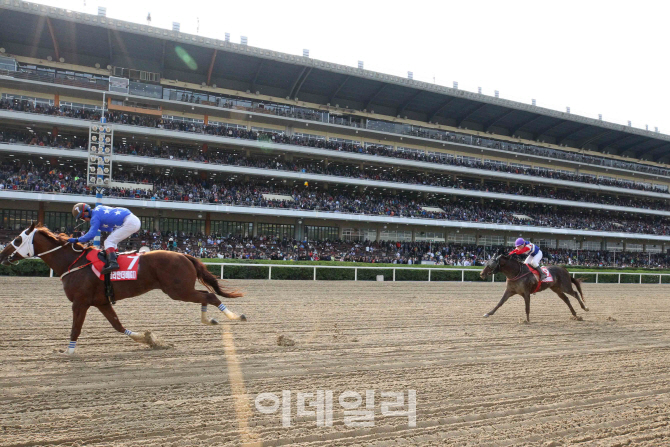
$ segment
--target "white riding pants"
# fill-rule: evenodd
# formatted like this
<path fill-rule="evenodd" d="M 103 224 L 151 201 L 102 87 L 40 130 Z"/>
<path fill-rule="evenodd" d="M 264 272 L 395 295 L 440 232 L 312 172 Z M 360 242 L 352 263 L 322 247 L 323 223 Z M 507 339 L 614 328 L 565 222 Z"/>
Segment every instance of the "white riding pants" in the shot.
<path fill-rule="evenodd" d="M 524 263 L 532 266 L 536 268 L 538 268 L 541 261 L 543 257 L 543 253 L 540 249 L 537 254 L 533 256 L 534 255 L 529 255 L 526 259 Z"/>
<path fill-rule="evenodd" d="M 140 230 L 141 226 L 141 220 L 136 216 L 130 213 L 124 220 L 123 225 L 113 230 L 105 240 L 104 245 L 105 250 L 109 248 L 117 249 L 117 244 Z"/>

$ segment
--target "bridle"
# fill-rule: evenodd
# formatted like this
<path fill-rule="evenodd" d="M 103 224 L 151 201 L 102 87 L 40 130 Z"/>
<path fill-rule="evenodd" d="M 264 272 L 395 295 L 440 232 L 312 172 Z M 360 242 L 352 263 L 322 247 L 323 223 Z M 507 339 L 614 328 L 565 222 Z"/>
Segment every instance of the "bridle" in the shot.
<path fill-rule="evenodd" d="M 35 228 L 29 234 L 25 229 L 19 236 L 22 240 L 18 246 L 15 244 L 16 238 L 12 240 L 10 244 L 15 250 L 7 257 L 7 261 L 12 265 L 17 265 L 20 259 L 15 259 L 16 255 L 20 255 L 22 259 L 31 258 L 35 256 L 34 246 L 33 241 L 35 234 L 39 229 Z M 69 244 L 69 241 L 66 244 L 58 246 L 54 248 L 36 255 L 37 257 L 41 257 L 52 252 L 59 250 Z M 78 252 L 84 251 L 75 249 L 74 245 L 71 245 L 73 251 Z"/>

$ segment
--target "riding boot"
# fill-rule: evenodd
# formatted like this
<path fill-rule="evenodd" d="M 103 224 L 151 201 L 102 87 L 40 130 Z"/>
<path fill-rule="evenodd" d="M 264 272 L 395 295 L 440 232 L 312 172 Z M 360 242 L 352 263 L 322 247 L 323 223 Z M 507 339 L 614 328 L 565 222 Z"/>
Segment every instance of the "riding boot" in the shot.
<path fill-rule="evenodd" d="M 106 250 L 107 256 L 107 262 L 101 273 L 104 274 L 103 275 L 119 269 L 120 268 L 118 264 L 117 259 L 116 250 L 113 248 L 109 248 Z"/>

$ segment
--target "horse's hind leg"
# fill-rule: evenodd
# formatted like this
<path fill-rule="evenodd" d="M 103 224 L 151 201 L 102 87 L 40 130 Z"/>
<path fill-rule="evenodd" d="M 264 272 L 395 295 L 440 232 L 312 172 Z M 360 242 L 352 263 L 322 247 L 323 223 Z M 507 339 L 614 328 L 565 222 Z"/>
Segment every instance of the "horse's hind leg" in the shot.
<path fill-rule="evenodd" d="M 134 341 L 139 343 L 150 344 L 143 334 L 137 333 L 124 328 L 120 321 L 111 304 L 107 303 L 96 307 L 105 316 L 112 326 L 118 332 L 128 336 Z"/>
<path fill-rule="evenodd" d="M 585 304 L 579 294 L 579 293 L 572 289 L 572 287 L 570 288 L 571 289 L 564 292 L 576 298 L 581 308 L 585 311 L 589 311 L 589 308 L 585 306 Z"/>
<path fill-rule="evenodd" d="M 554 290 L 554 291 L 566 304 L 569 308 L 572 314 L 574 319 L 581 319 L 581 317 L 578 317 L 568 298 L 562 291 L 558 290 Z"/>
<path fill-rule="evenodd" d="M 218 320 L 216 323 L 212 323 L 206 315 L 208 303 L 215 306 L 229 319 L 234 320 L 246 321 L 246 317 L 243 315 L 238 315 L 230 310 L 218 299 L 214 293 L 192 289 L 188 291 L 162 290 L 173 299 L 188 302 L 192 302 L 201 304 L 201 321 L 205 324 L 218 324 Z"/>

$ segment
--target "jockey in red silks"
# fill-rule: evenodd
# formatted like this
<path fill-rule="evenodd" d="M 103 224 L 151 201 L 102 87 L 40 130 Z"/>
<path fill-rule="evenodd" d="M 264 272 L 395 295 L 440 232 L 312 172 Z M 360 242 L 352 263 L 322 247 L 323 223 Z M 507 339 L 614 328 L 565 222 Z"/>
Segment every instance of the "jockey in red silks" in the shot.
<path fill-rule="evenodd" d="M 75 220 L 81 219 L 90 222 L 90 228 L 88 232 L 78 238 L 70 238 L 69 243 L 87 242 L 96 236 L 98 230 L 105 232 L 110 232 L 109 236 L 105 239 L 104 246 L 107 257 L 107 261 L 105 266 L 101 273 L 105 274 L 119 269 L 116 254 L 118 243 L 129 237 L 140 230 L 141 224 L 140 219 L 134 215 L 131 211 L 125 208 L 100 205 L 93 208 L 84 203 L 77 203 L 73 208 L 72 213 Z"/>
<path fill-rule="evenodd" d="M 522 238 L 518 238 L 515 242 L 516 249 L 509 253 L 510 255 L 515 254 L 528 254 L 528 255 L 524 263 L 529 265 L 537 269 L 539 268 L 539 265 L 543 257 L 543 253 L 537 246 L 530 242 L 525 240 Z"/>

